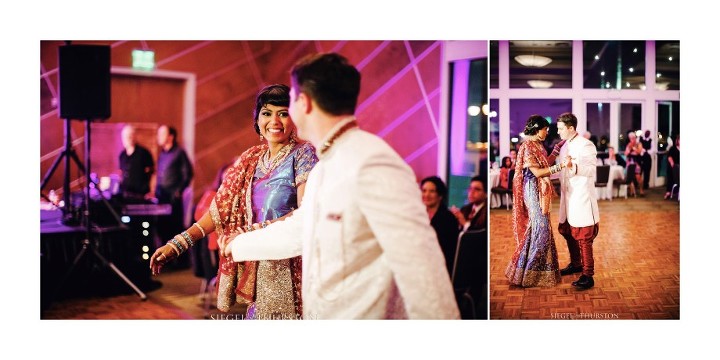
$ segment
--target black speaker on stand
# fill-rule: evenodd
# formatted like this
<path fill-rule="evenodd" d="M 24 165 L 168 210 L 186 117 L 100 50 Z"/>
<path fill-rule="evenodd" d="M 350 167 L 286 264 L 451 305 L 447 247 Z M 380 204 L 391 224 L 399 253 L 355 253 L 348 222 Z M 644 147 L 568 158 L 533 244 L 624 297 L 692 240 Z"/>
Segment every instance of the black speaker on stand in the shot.
<path fill-rule="evenodd" d="M 89 120 L 104 120 L 111 117 L 110 77 L 110 47 L 99 45 L 64 45 L 59 48 L 59 71 L 60 117 L 64 119 Z"/>
<path fill-rule="evenodd" d="M 66 122 L 65 141 L 66 148 L 59 157 L 65 157 L 64 200 L 67 208 L 71 206 L 69 186 L 69 161 L 72 156 L 86 176 L 86 185 L 84 191 L 84 210 L 82 218 L 87 233 L 82 243 L 82 247 L 52 296 L 55 298 L 65 282 L 84 255 L 89 251 L 93 253 L 96 259 L 101 261 L 102 265 L 109 268 L 138 294 L 143 301 L 148 297 L 112 263 L 105 258 L 97 249 L 97 239 L 93 239 L 90 193 L 91 186 L 99 186 L 92 181 L 90 167 L 91 121 L 105 120 L 111 116 L 110 77 L 110 46 L 98 45 L 73 45 L 69 43 L 59 48 L 59 74 L 60 116 Z M 69 138 L 70 121 L 74 119 L 85 121 L 85 167 L 83 168 L 72 148 Z M 116 220 L 119 227 L 125 227 L 120 218 L 106 199 L 99 192 L 103 201 Z M 43 181 L 41 191 L 59 161 L 57 159 Z M 64 219 L 68 218 L 68 210 L 63 208 Z"/>

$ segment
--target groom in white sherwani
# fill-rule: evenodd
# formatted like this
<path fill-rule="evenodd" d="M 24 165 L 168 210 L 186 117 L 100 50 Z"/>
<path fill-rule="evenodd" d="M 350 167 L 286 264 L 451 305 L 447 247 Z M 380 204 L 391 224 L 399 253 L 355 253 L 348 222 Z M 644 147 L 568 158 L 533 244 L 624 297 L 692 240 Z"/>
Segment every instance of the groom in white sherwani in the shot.
<path fill-rule="evenodd" d="M 581 272 L 582 276 L 571 284 L 580 289 L 588 289 L 594 286 L 594 269 L 593 242 L 598 233 L 599 227 L 599 213 L 595 188 L 596 164 L 597 151 L 595 145 L 589 140 L 577 134 L 577 118 L 571 113 L 567 112 L 560 115 L 557 120 L 558 133 L 565 142 L 560 151 L 559 158 L 563 161 L 568 161 L 568 166 L 561 171 L 561 194 L 559 216 L 559 232 L 566 239 L 571 261 L 569 265 L 561 270 L 561 275 L 568 275 Z"/>

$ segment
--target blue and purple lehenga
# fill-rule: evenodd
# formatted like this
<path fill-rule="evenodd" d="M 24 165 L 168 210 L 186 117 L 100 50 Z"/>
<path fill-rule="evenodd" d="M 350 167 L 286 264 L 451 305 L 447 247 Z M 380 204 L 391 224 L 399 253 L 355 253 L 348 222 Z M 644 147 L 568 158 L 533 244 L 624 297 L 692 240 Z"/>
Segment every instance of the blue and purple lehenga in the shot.
<path fill-rule="evenodd" d="M 541 144 L 533 140 L 529 140 L 520 145 L 517 157 L 516 174 L 513 180 L 513 224 L 514 236 L 517 246 L 505 273 L 511 284 L 524 287 L 546 287 L 553 286 L 561 281 L 557 253 L 550 221 L 550 204 L 553 194 L 553 190 L 549 178 L 539 179 L 532 172 L 529 167 L 548 168 L 547 154 Z"/>
<path fill-rule="evenodd" d="M 317 161 L 315 150 L 310 143 L 292 141 L 281 149 L 274 159 L 270 161 L 268 146 L 264 144 L 250 148 L 227 170 L 223 183 L 210 207 L 210 213 L 216 228 L 224 236 L 232 236 L 255 223 L 262 223 L 267 220 L 276 220 L 290 213 L 298 207 L 297 187 L 306 181 L 310 171 Z M 230 257 L 221 257 L 218 278 L 218 296 L 217 309 L 227 312 L 237 302 L 248 306 L 247 317 L 251 319 L 300 319 L 302 315 L 301 281 L 302 265 L 301 256 L 288 259 L 260 261 L 233 262 Z"/>

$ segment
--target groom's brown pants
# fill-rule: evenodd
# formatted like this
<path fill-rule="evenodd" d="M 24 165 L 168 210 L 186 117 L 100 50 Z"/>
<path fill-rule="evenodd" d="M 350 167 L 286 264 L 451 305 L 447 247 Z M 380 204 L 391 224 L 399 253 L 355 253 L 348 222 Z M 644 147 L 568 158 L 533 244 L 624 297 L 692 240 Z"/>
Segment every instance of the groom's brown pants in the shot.
<path fill-rule="evenodd" d="M 558 229 L 560 233 L 566 240 L 570 254 L 571 262 L 571 266 L 576 267 L 582 266 L 582 274 L 588 276 L 594 276 L 594 269 L 593 248 L 592 250 L 593 241 L 597 235 L 599 230 L 599 223 L 594 225 L 583 227 L 572 227 L 567 221 L 559 225 Z"/>

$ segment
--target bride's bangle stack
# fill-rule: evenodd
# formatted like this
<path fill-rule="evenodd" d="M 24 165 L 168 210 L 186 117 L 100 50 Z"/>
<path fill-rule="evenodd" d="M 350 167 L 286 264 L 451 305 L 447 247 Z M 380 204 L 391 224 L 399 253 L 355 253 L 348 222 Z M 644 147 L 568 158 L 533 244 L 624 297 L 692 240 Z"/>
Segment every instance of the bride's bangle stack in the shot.
<path fill-rule="evenodd" d="M 272 222 L 269 220 L 267 220 L 261 223 L 255 223 L 257 224 L 262 228 L 264 228 L 268 226 Z M 246 225 L 245 228 L 246 232 L 250 232 L 255 230 L 254 225 L 256 224 Z"/>
<path fill-rule="evenodd" d="M 177 255 L 178 256 L 187 251 L 190 247 L 194 246 L 194 242 L 200 239 L 205 236 L 205 232 L 203 228 L 198 224 L 194 222 L 193 226 L 198 228 L 202 236 L 194 239 L 188 232 L 187 230 L 180 233 L 181 234 L 176 235 L 171 239 L 166 243 L 171 246 Z"/>
<path fill-rule="evenodd" d="M 562 170 L 562 165 L 560 164 L 555 164 L 557 165 L 550 166 L 550 174 L 554 174 Z"/>

